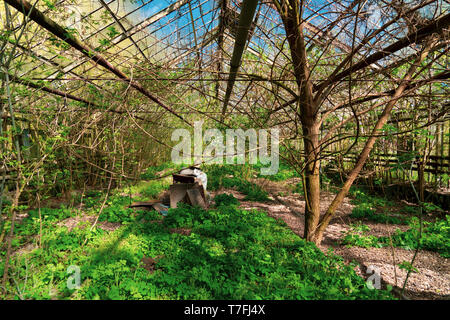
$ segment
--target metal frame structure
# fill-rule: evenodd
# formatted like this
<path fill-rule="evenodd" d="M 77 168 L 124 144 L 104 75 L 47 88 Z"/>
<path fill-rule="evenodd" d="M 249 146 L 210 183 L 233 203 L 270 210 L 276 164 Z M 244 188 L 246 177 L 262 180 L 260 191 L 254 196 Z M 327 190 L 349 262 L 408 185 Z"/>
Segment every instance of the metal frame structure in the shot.
<path fill-rule="evenodd" d="M 89 84 L 98 90 L 113 95 L 109 88 L 103 85 L 101 81 L 112 81 L 111 72 L 121 81 L 125 81 L 157 105 L 181 119 L 180 114 L 187 112 L 206 112 L 187 108 L 181 103 L 181 109 L 176 110 L 144 88 L 140 83 L 121 69 L 146 72 L 146 80 L 153 81 L 162 79 L 156 70 L 184 73 L 170 81 L 189 90 L 206 81 L 215 81 L 215 96 L 203 91 L 203 96 L 222 104 L 222 116 L 231 102 L 231 113 L 243 111 L 239 104 L 243 101 L 242 92 L 249 91 L 251 86 L 259 86 L 271 91 L 277 89 L 277 100 L 271 113 L 292 111 L 292 106 L 298 99 L 295 86 L 291 86 L 294 76 L 287 74 L 280 79 L 279 75 L 256 73 L 247 69 L 254 61 L 248 62 L 248 55 L 255 58 L 260 65 L 266 65 L 260 70 L 269 70 L 276 66 L 282 70 L 290 64 L 286 49 L 284 29 L 272 2 L 253 1 L 253 14 L 247 17 L 247 13 L 240 10 L 252 1 L 239 2 L 232 0 L 142 0 L 120 12 L 115 12 L 114 7 L 120 5 L 119 0 L 79 0 L 80 4 L 88 1 L 93 8 L 73 23 L 81 22 L 93 28 L 92 32 L 85 33 L 75 41 L 65 38 L 65 32 L 74 26 L 52 16 L 52 9 L 39 5 L 41 14 L 38 20 L 28 22 L 38 40 L 16 45 L 20 49 L 13 61 L 24 60 L 25 68 L 10 71 L 12 78 L 34 89 L 68 93 L 67 97 L 77 97 L 78 101 L 89 101 L 80 96 Z M 341 4 L 326 0 L 323 6 L 335 6 L 336 12 L 342 11 L 335 21 L 321 13 L 321 7 L 312 7 L 308 1 L 303 3 L 309 15 L 305 23 L 308 51 L 317 46 L 326 47 L 330 45 L 339 52 L 348 53 L 352 51 L 348 41 L 352 28 L 344 28 L 338 23 L 351 25 L 351 20 L 338 21 L 340 17 L 351 14 L 350 10 L 357 5 L 357 1 L 344 10 Z M 370 46 L 357 53 L 360 63 L 352 68 L 369 64 L 375 73 L 381 68 L 379 60 L 370 65 L 370 59 L 387 53 L 370 51 Z M 46 48 L 55 35 L 55 31 L 58 37 L 70 45 L 52 54 Z M 116 26 L 118 30 L 101 49 L 100 54 L 93 45 L 98 38 L 108 38 L 108 30 Z M 19 12 L 27 13 L 27 0 L 4 0 Z M 405 56 L 398 53 L 398 41 L 389 56 L 400 61 Z M 406 35 L 390 30 L 384 30 L 394 39 L 400 39 Z M 318 78 L 314 84 L 315 90 L 320 90 L 327 82 Z M 251 102 L 260 108 L 267 109 L 265 102 L 255 98 Z M 144 70 L 139 65 L 143 60 L 155 70 Z M 334 78 L 344 79 L 348 69 L 336 74 Z M 363 35 L 355 34 L 355 44 L 361 44 Z M 55 2 L 56 7 L 67 5 L 68 0 Z M 109 16 L 109 21 L 105 23 L 100 22 L 99 16 Z M 426 30 L 416 32 L 417 38 L 428 34 Z M 341 35 L 333 32 L 338 26 L 344 31 Z M 241 16 L 246 25 L 239 25 L 239 16 Z M 32 83 L 39 80 L 47 85 Z M 50 25 L 44 26 L 46 20 L 51 21 Z M 257 10 L 257 19 L 252 18 Z M 17 19 L 17 29 L 21 19 Z M 175 106 L 180 102 L 170 102 Z M 237 88 L 233 91 L 235 80 Z M 383 81 L 395 81 L 387 78 Z"/>

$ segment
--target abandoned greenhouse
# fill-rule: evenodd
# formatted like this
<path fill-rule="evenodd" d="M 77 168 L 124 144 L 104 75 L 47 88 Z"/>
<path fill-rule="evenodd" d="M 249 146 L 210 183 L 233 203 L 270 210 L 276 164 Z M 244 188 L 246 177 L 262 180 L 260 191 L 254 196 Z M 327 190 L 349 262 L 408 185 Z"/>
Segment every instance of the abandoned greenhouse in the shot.
<path fill-rule="evenodd" d="M 450 296 L 450 89 L 449 85 L 450 5 L 446 0 L 86 0 L 2 0 L 0 10 L 0 300 L 447 300 Z M 193 305 L 185 312 L 196 313 Z"/>

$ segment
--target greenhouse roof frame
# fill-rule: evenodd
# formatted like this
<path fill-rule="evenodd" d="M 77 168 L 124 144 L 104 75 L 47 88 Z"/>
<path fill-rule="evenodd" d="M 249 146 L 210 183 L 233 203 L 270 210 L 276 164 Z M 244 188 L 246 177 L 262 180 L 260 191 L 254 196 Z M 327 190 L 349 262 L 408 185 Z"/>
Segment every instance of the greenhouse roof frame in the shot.
<path fill-rule="evenodd" d="M 241 4 L 236 1 L 223 1 L 205 0 L 191 1 L 185 0 L 163 1 L 157 0 L 141 1 L 120 14 L 110 8 L 116 5 L 120 7 L 120 1 L 95 0 L 90 2 L 99 4 L 67 26 L 69 28 L 75 24 L 87 20 L 97 14 L 108 14 L 112 19 L 110 23 L 106 23 L 80 39 L 85 42 L 117 25 L 121 31 L 115 33 L 103 50 L 106 59 L 100 65 L 107 66 L 107 70 L 99 70 L 91 56 L 79 57 L 72 54 L 65 55 L 77 57 L 67 64 L 60 63 L 58 57 L 72 50 L 68 47 L 57 54 L 49 56 L 45 53 L 33 51 L 51 38 L 51 34 L 28 48 L 20 43 L 16 46 L 22 51 L 13 58 L 19 60 L 24 55 L 32 55 L 40 61 L 13 79 L 28 83 L 33 80 L 51 81 L 50 86 L 58 86 L 58 81 L 70 82 L 74 79 L 93 85 L 100 90 L 109 91 L 98 81 L 111 79 L 107 74 L 113 72 L 120 80 L 129 79 L 117 66 L 132 64 L 142 58 L 147 61 L 156 60 L 152 63 L 158 68 L 170 70 L 186 70 L 185 66 L 193 62 L 200 65 L 185 74 L 186 83 L 192 80 L 205 81 L 204 76 L 194 79 L 197 72 L 217 76 L 216 81 L 231 84 L 235 75 L 238 81 L 254 81 L 263 80 L 280 87 L 289 95 L 281 94 L 279 98 L 285 101 L 275 109 L 279 111 L 298 100 L 298 95 L 286 85 L 279 85 L 294 79 L 279 79 L 257 75 L 241 70 L 237 72 L 229 70 L 231 63 L 230 49 L 233 45 L 235 32 L 230 22 L 223 27 L 224 19 L 220 18 L 225 7 L 235 18 L 240 12 Z M 278 53 L 266 51 L 268 46 L 275 47 L 285 31 L 281 27 L 281 22 L 277 16 L 273 5 L 270 1 L 258 3 L 257 18 L 251 23 L 256 27 L 244 45 L 246 51 L 251 53 L 256 57 L 267 54 L 266 61 L 260 61 L 270 66 L 280 63 L 270 56 L 274 54 L 276 58 L 287 55 L 281 49 Z M 328 15 L 323 15 L 320 8 L 312 8 L 308 2 L 302 2 L 310 14 L 305 20 L 305 27 L 310 51 L 317 45 L 328 47 L 331 43 L 337 51 L 352 52 L 351 46 L 341 40 L 338 34 L 332 34 L 342 15 L 355 14 L 351 11 L 359 1 L 353 1 L 332 21 Z M 358 64 L 352 66 L 352 72 L 359 66 L 369 66 L 375 69 L 383 69 L 379 64 L 380 56 L 397 53 L 399 46 L 398 41 L 386 49 L 393 48 L 392 52 L 380 51 L 366 59 L 371 49 L 366 49 L 356 33 L 356 41 L 365 51 L 356 54 L 361 58 Z M 344 79 L 351 69 L 346 69 L 328 79 L 317 79 L 314 89 L 320 92 L 331 82 Z M 134 21 L 136 14 L 155 3 L 160 5 L 144 18 Z M 165 109 L 178 117 L 178 113 L 145 90 L 144 94 Z M 230 90 L 221 89 L 217 91 L 216 98 L 226 104 L 231 95 Z M 429 34 L 419 30 L 403 37 L 404 43 L 409 44 L 410 35 L 424 36 Z M 18 0 L 4 0 L 19 10 L 26 1 Z M 55 3 L 54 7 L 77 4 L 76 0 L 63 0 Z M 32 75 L 43 68 L 49 66 L 49 74 L 38 78 Z M 110 48 L 119 45 L 127 39 L 131 42 L 127 47 L 118 47 L 117 52 L 108 52 Z M 172 32 L 168 32 L 174 22 L 178 25 L 181 21 L 183 25 Z M 52 14 L 52 7 L 42 10 L 43 16 Z M 147 80 L 159 80 L 158 76 L 150 74 Z M 423 7 L 436 1 L 429 0 L 419 4 Z M 216 42 L 221 40 L 227 42 L 226 49 Z M 80 91 L 78 87 L 69 87 L 68 92 Z M 225 69 L 213 68 L 218 64 L 222 65 L 225 60 Z M 143 43 L 149 39 L 154 40 L 150 47 Z M 316 24 L 312 21 L 326 22 L 324 27 Z M 142 87 L 136 80 L 135 87 L 142 92 Z M 145 50 L 157 52 L 152 55 L 145 54 Z M 323 7 L 331 5 L 329 1 L 323 1 Z M 166 53 L 169 57 L 157 58 L 162 53 Z M 340 3 L 336 3 L 336 9 L 345 7 Z M 188 29 L 184 38 L 179 33 Z M 89 71 L 95 71 L 94 75 L 84 75 Z M 161 31 L 164 36 L 157 36 Z M 205 10 L 209 4 L 211 9 Z M 223 55 L 229 56 L 223 60 Z M 150 30 L 153 25 L 158 26 Z M 341 29 L 349 33 L 346 28 Z"/>

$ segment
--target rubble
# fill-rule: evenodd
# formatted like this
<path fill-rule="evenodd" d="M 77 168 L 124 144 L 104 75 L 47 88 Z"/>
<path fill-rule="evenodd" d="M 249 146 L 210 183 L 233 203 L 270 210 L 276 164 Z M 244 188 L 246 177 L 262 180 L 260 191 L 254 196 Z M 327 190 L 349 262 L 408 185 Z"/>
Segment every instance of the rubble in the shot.
<path fill-rule="evenodd" d="M 173 184 L 169 187 L 169 191 L 163 194 L 159 200 L 156 200 L 144 202 L 134 202 L 128 207 L 133 208 L 144 208 L 153 209 L 166 216 L 169 208 L 176 208 L 180 202 L 194 206 L 198 206 L 204 209 L 208 208 L 209 204 L 208 198 L 208 193 L 206 189 L 207 185 L 207 175 L 200 169 L 196 167 L 191 167 L 182 170 L 177 174 L 173 174 Z"/>

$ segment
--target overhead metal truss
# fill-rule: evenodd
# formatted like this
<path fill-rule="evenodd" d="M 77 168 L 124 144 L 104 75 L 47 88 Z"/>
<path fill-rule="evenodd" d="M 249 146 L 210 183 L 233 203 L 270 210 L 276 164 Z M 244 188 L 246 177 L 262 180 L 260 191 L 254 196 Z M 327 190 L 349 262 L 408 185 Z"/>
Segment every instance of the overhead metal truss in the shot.
<path fill-rule="evenodd" d="M 187 88 L 198 87 L 209 80 L 215 80 L 215 94 L 204 91 L 205 98 L 218 100 L 224 113 L 229 102 L 233 111 L 236 104 L 243 100 L 242 94 L 253 82 L 266 81 L 255 84 L 272 91 L 274 86 L 280 89 L 275 108 L 278 112 L 297 100 L 293 76 L 287 71 L 281 74 L 266 74 L 275 67 L 285 71 L 290 63 L 282 22 L 271 2 L 258 2 L 256 18 L 248 21 L 247 32 L 239 37 L 239 18 L 243 1 L 227 0 L 141 0 L 133 5 L 117 0 L 56 0 L 54 6 L 60 8 L 77 5 L 86 10 L 83 14 L 70 20 L 58 14 L 39 0 L 36 8 L 55 25 L 47 27 L 35 20 L 29 22 L 27 27 L 33 36 L 17 44 L 18 50 L 13 61 L 19 62 L 10 71 L 11 76 L 34 89 L 48 88 L 47 93 L 64 92 L 74 97 L 82 94 L 88 84 L 103 92 L 114 94 L 102 81 L 115 81 L 113 75 L 120 81 L 125 81 L 159 106 L 179 117 L 184 112 L 196 112 L 185 105 L 177 111 L 143 87 L 139 82 L 161 80 L 160 70 L 177 73 L 172 82 Z M 336 52 L 348 53 L 352 51 L 349 39 L 352 33 L 352 17 L 357 1 L 344 8 L 341 4 L 328 0 L 320 3 L 322 7 L 335 5 L 336 12 L 342 12 L 333 20 L 330 15 L 324 15 L 320 6 L 314 7 L 309 1 L 304 4 L 310 16 L 305 23 L 305 31 L 310 51 L 315 47 L 333 47 Z M 375 49 L 369 46 L 363 46 L 356 56 L 360 60 L 373 54 Z M 3 0 L 18 11 L 27 7 L 24 0 Z M 390 39 L 400 39 L 406 36 L 393 30 L 385 30 Z M 406 56 L 403 52 L 393 52 L 389 59 L 400 60 Z M 19 15 L 14 21 L 13 31 L 20 28 L 23 18 Z M 67 30 L 75 30 L 77 42 L 63 34 Z M 134 80 L 131 72 L 145 73 L 145 79 Z M 70 45 L 55 46 L 55 35 Z M 355 44 L 361 44 L 364 34 L 355 34 Z M 377 62 L 370 65 L 375 71 L 386 63 Z M 315 87 L 319 89 L 324 79 L 313 79 Z M 237 42 L 241 52 L 234 58 L 233 50 Z M 266 103 L 256 98 L 253 103 L 264 108 Z M 46 86 L 32 85 L 33 81 L 44 81 Z M 84 26 L 83 33 L 75 28 L 79 24 Z M 16 45 L 13 40 L 9 39 L 8 48 Z M 328 57 L 324 55 L 322 63 L 326 64 Z M 254 67 L 256 63 L 262 66 L 259 70 Z M 337 19 L 347 14 L 348 19 Z M 344 78 L 346 70 L 338 76 Z M 237 82 L 233 91 L 233 81 Z M 78 101 L 86 100 L 80 96 Z"/>

